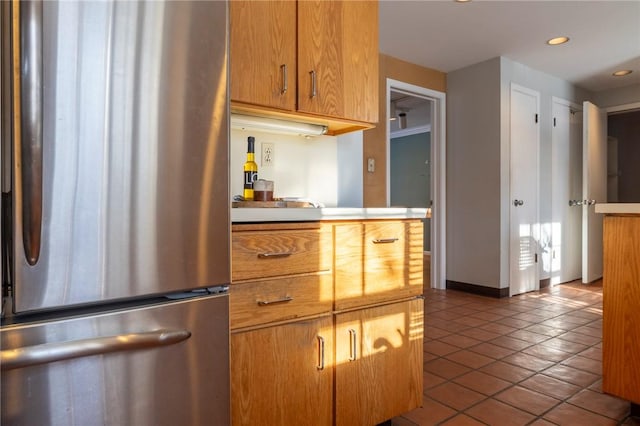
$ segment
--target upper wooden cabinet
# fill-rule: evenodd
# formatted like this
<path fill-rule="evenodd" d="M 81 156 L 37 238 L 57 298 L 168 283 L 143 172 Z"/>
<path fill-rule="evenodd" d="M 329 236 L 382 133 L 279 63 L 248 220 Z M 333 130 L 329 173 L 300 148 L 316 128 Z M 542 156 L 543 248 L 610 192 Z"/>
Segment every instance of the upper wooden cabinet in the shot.
<path fill-rule="evenodd" d="M 257 1 L 233 0 L 230 4 L 230 78 L 232 110 L 279 116 L 283 114 L 308 121 L 326 124 L 336 134 L 367 127 L 378 121 L 378 1 Z"/>
<path fill-rule="evenodd" d="M 378 1 L 299 1 L 298 6 L 298 110 L 306 112 L 373 123 L 378 121 Z"/>
<path fill-rule="evenodd" d="M 285 1 L 272 0 L 268 1 L 230 1 L 230 36 L 231 46 L 230 61 L 231 99 L 235 101 L 293 111 L 296 106 L 296 8 L 296 1 Z"/>

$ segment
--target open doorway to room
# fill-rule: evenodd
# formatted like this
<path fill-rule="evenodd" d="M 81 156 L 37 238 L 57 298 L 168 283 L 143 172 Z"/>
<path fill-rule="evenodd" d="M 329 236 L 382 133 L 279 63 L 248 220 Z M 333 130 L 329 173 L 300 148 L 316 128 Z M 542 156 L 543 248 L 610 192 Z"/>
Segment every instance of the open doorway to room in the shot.
<path fill-rule="evenodd" d="M 427 216 L 424 220 L 424 287 L 445 288 L 444 265 L 445 230 L 444 216 L 445 208 L 444 185 L 445 181 L 444 166 L 445 162 L 444 151 L 444 93 L 437 92 L 388 79 L 387 102 L 388 135 L 387 139 L 388 177 L 387 205 L 392 206 L 427 208 Z"/>

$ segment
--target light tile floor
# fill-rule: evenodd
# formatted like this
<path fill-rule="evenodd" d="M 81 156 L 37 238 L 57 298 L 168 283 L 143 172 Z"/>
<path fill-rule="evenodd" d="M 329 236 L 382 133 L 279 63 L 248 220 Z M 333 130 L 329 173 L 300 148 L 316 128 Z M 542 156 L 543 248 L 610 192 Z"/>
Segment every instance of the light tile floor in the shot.
<path fill-rule="evenodd" d="M 423 406 L 391 421 L 393 426 L 460 425 L 569 425 L 573 426 L 610 425 L 640 425 L 640 419 L 629 416 L 629 403 L 602 392 L 602 281 L 588 285 L 570 283 L 510 298 L 496 299 L 450 290 L 425 290 L 424 388 Z"/>

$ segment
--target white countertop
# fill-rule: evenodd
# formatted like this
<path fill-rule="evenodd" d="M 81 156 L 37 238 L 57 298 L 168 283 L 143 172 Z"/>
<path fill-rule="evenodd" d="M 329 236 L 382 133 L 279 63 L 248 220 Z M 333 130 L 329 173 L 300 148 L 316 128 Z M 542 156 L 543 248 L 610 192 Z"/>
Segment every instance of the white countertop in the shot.
<path fill-rule="evenodd" d="M 402 208 L 392 207 L 390 208 L 231 208 L 231 221 L 235 223 L 242 222 L 272 222 L 297 221 L 342 220 L 377 219 L 400 219 L 417 218 L 421 219 L 426 217 L 427 208 Z"/>
<path fill-rule="evenodd" d="M 595 213 L 616 214 L 640 214 L 640 203 L 605 203 L 599 204 L 599 203 L 595 205 Z"/>

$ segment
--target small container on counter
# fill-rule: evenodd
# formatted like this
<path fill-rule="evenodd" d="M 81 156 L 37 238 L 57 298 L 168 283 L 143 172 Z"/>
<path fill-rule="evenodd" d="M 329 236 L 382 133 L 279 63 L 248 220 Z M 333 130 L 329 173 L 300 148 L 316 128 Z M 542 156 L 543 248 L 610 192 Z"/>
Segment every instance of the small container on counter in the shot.
<path fill-rule="evenodd" d="M 274 182 L 269 180 L 259 179 L 253 183 L 253 189 L 254 194 L 253 201 L 273 201 L 273 196 Z"/>

